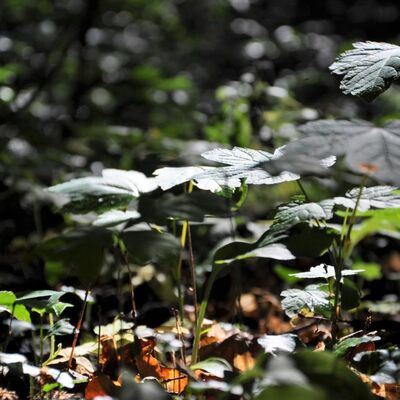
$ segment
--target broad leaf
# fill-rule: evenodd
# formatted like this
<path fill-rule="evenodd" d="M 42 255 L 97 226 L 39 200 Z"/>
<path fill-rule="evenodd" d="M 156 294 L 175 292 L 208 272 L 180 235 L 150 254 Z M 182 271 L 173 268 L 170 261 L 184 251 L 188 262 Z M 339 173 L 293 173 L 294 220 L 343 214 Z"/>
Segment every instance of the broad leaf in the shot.
<path fill-rule="evenodd" d="M 349 169 L 357 173 L 363 172 L 364 166 L 371 166 L 371 176 L 377 179 L 400 186 L 400 120 L 395 120 L 381 127 L 377 127 L 368 122 L 353 120 L 355 121 L 320 120 L 307 123 L 300 127 L 301 138 L 288 144 L 285 148 L 285 154 L 295 156 L 300 153 L 315 157 L 323 158 L 331 155 L 344 156 Z"/>
<path fill-rule="evenodd" d="M 269 232 L 279 233 L 284 232 L 296 225 L 302 223 L 313 221 L 330 219 L 332 216 L 332 210 L 333 204 L 330 200 L 318 203 L 307 203 L 293 202 L 279 207 L 276 214 L 272 225 Z"/>
<path fill-rule="evenodd" d="M 17 303 L 32 308 L 31 310 L 43 315 L 47 312 L 54 312 L 58 316 L 68 307 L 72 306 L 71 304 L 60 302 L 60 298 L 66 293 L 61 291 L 60 292 L 51 290 L 40 290 L 36 291 L 29 292 L 24 295 L 17 298 Z"/>
<path fill-rule="evenodd" d="M 335 74 L 340 75 L 344 75 L 340 87 L 345 94 L 350 94 L 362 97 L 368 100 L 372 100 L 387 89 L 393 81 L 400 77 L 400 47 L 392 44 L 368 41 L 369 42 L 358 42 L 353 44 L 354 49 L 345 52 L 338 57 L 335 63 L 330 66 L 330 70 Z"/>
<path fill-rule="evenodd" d="M 220 378 L 224 378 L 225 372 L 230 372 L 233 370 L 231 365 L 224 359 L 215 357 L 209 358 L 196 363 L 189 367 L 193 370 L 198 370 L 200 369 L 205 371 L 216 377 Z"/>
<path fill-rule="evenodd" d="M 327 293 L 321 290 L 318 285 L 308 285 L 304 290 L 298 289 L 291 289 L 285 290 L 281 292 L 281 296 L 285 298 L 282 301 L 282 306 L 286 314 L 291 318 L 297 315 L 301 310 L 306 309 L 310 310 L 312 312 L 319 312 L 329 310 L 330 305 Z"/>
<path fill-rule="evenodd" d="M 371 210 L 366 213 L 363 213 L 362 216 L 368 216 L 368 218 L 354 228 L 351 235 L 351 242 L 353 247 L 359 242 L 366 237 L 377 233 L 400 239 L 400 210 L 396 209 L 389 210 Z"/>
<path fill-rule="evenodd" d="M 69 335 L 73 333 L 74 331 L 74 327 L 69 321 L 69 319 L 61 319 L 57 321 L 56 322 L 53 327 L 50 327 L 45 337 L 45 339 L 50 337 L 51 336 L 60 336 Z"/>
<path fill-rule="evenodd" d="M 335 267 L 330 265 L 325 264 L 321 264 L 315 267 L 311 267 L 309 271 L 292 274 L 289 275 L 303 279 L 315 279 L 322 278 L 326 279 L 331 278 L 335 278 L 336 274 L 335 271 Z M 345 269 L 341 271 L 341 276 L 345 276 L 356 275 L 364 270 L 357 270 L 353 269 L 351 270 Z"/>
<path fill-rule="evenodd" d="M 369 210 L 371 208 L 383 209 L 394 208 L 400 208 L 400 195 L 398 190 L 396 187 L 386 186 L 375 186 L 373 187 L 363 188 L 360 196 L 360 188 L 355 188 L 347 192 L 344 197 L 335 197 L 333 200 L 335 204 L 343 206 L 347 208 L 354 209 L 356 205 L 357 198 L 360 197 L 357 210 L 361 212 Z"/>
<path fill-rule="evenodd" d="M 94 221 L 93 225 L 103 227 L 109 227 L 121 224 L 130 221 L 134 219 L 139 219 L 140 215 L 137 211 L 131 210 L 133 211 L 111 210 L 102 214 Z"/>
<path fill-rule="evenodd" d="M 315 387 L 310 387 L 298 385 L 291 385 L 283 384 L 285 385 L 274 386 L 270 386 L 265 389 L 255 397 L 253 397 L 253 400 L 274 400 L 278 399 L 291 400 L 298 400 L 302 399 L 313 400 L 327 400 L 327 398 L 323 391 L 319 388 Z"/>
<path fill-rule="evenodd" d="M 317 352 L 306 350 L 296 353 L 292 356 L 301 372 L 305 374 L 311 384 L 323 389 L 325 392 L 328 400 L 371 400 L 374 398 L 370 392 L 370 389 L 350 369 L 346 367 L 345 363 L 334 354 L 327 351 L 321 352 Z"/>
<path fill-rule="evenodd" d="M 48 240 L 41 244 L 38 249 L 38 253 L 48 261 L 63 263 L 62 264 L 66 275 L 72 267 L 74 273 L 85 286 L 92 283 L 98 275 L 102 267 L 104 258 L 104 250 L 112 245 L 112 233 L 106 229 L 100 228 L 81 228 L 68 231 L 54 238 Z"/>
<path fill-rule="evenodd" d="M 166 266 L 168 267 L 175 266 L 179 257 L 180 249 L 180 243 L 178 239 L 171 234 L 167 233 L 161 233 L 153 231 L 126 231 L 121 234 L 121 237 L 126 246 L 132 260 L 139 265 L 144 265 L 148 263 L 155 263 L 161 266 Z"/>
<path fill-rule="evenodd" d="M 238 242 L 234 241 L 218 249 L 214 256 L 214 264 L 228 264 L 236 260 L 242 260 L 250 258 L 268 258 L 278 260 L 292 260 L 296 258 L 286 247 L 286 246 L 280 243 L 273 243 L 263 246 L 257 247 L 258 242 L 254 243 Z"/>
<path fill-rule="evenodd" d="M 375 336 L 363 335 L 365 336 L 357 337 L 350 337 L 342 340 L 337 343 L 334 347 L 334 352 L 338 355 L 344 355 L 348 349 L 357 346 L 362 343 L 365 343 L 382 340 L 379 336 Z"/>
<path fill-rule="evenodd" d="M 205 216 L 226 216 L 230 215 L 230 202 L 225 198 L 208 192 L 200 191 L 196 191 L 192 193 L 186 193 L 178 195 L 174 195 L 171 193 L 165 193 L 161 196 L 155 199 L 143 197 L 139 200 L 138 210 L 146 222 L 151 222 L 161 224 L 165 224 L 166 220 L 171 218 L 176 219 L 195 221 L 202 222 Z"/>
<path fill-rule="evenodd" d="M 283 239 L 283 244 L 285 244 L 289 251 L 297 257 L 318 257 L 324 254 L 329 248 L 337 235 L 338 234 L 331 229 L 326 227 L 321 227 L 311 226 L 306 223 L 301 223 L 292 228 L 287 238 Z"/>
<path fill-rule="evenodd" d="M 128 171 L 113 169 L 103 169 L 101 177 L 87 177 L 76 179 L 50 187 L 49 191 L 63 195 L 65 203 L 62 207 L 62 211 L 75 213 L 100 212 L 104 212 L 114 208 L 125 207 L 135 198 L 141 193 L 145 193 L 155 190 L 158 186 L 154 178 L 148 178 L 140 172 L 136 171 Z"/>
<path fill-rule="evenodd" d="M 234 241 L 218 249 L 214 256 L 214 262 L 218 264 L 230 263 L 235 260 L 258 257 L 263 258 L 270 258 L 280 260 L 290 260 L 295 258 L 292 249 L 297 252 L 297 248 L 290 240 L 289 231 L 296 225 L 313 220 L 330 218 L 333 202 L 329 202 L 329 208 L 326 208 L 324 204 L 310 203 L 305 204 L 293 202 L 283 206 L 279 207 L 272 224 L 256 242 L 251 243 Z M 319 239 L 323 239 L 322 247 L 318 245 L 316 248 L 317 254 L 312 254 L 316 256 L 328 247 L 333 239 L 333 235 L 326 236 L 324 232 L 319 231 Z M 293 248 L 289 248 L 292 244 Z"/>
<path fill-rule="evenodd" d="M 347 310 L 351 310 L 358 307 L 360 304 L 360 292 L 356 284 L 352 281 L 347 278 L 343 278 L 343 283 L 340 288 L 340 294 L 341 305 L 342 309 Z"/>
<path fill-rule="evenodd" d="M 161 188 L 165 190 L 188 181 L 193 181 L 195 185 L 204 190 L 209 190 L 213 192 L 221 192 L 225 188 L 234 189 L 240 187 L 242 180 L 246 179 L 246 184 L 267 185 L 300 179 L 300 177 L 297 173 L 291 172 L 286 160 L 285 169 L 279 169 L 277 165 L 273 166 L 274 172 L 272 174 L 267 171 L 267 164 L 272 161 L 280 159 L 284 154 L 282 149 L 278 149 L 272 154 L 265 151 L 238 147 L 234 147 L 232 150 L 226 149 L 215 149 L 201 154 L 204 158 L 227 165 L 223 167 L 211 167 L 207 166 L 172 168 L 162 168 L 155 171 L 157 181 Z M 321 160 L 320 162 L 322 167 L 329 167 L 334 161 Z"/>
<path fill-rule="evenodd" d="M 31 322 L 30 312 L 26 309 L 25 305 L 17 303 L 17 299 L 14 293 L 10 291 L 0 291 L 0 312 L 6 312 L 13 315 L 18 320 L 27 322 Z"/>
<path fill-rule="evenodd" d="M 296 340 L 295 342 L 296 335 L 292 334 L 283 334 L 279 335 L 264 335 L 256 340 L 263 348 L 265 352 L 275 355 L 276 353 L 285 352 L 291 353 L 295 350 L 296 344 Z"/>
<path fill-rule="evenodd" d="M 362 271 L 359 275 L 368 281 L 371 281 L 379 279 L 382 277 L 382 269 L 380 264 L 360 261 L 357 261 L 351 265 L 351 269 L 357 270 L 357 269 Z"/>

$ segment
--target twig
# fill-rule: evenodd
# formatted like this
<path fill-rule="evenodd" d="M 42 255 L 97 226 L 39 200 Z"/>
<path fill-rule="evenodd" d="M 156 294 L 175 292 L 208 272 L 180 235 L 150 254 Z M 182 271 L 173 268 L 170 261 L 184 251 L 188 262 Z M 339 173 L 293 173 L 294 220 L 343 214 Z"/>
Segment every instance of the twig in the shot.
<path fill-rule="evenodd" d="M 86 307 L 87 303 L 87 299 L 90 292 L 90 284 L 89 286 L 85 292 L 84 300 L 82 306 L 80 316 L 76 326 L 73 333 L 74 337 L 73 342 L 71 347 L 71 351 L 68 363 L 68 368 L 72 370 L 72 363 L 75 349 L 78 339 L 83 320 Z"/>

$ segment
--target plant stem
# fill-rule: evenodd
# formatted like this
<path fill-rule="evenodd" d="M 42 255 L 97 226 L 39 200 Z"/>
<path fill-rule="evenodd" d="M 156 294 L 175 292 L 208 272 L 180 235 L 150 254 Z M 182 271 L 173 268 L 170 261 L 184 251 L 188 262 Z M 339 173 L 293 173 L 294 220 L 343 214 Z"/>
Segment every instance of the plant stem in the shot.
<path fill-rule="evenodd" d="M 189 222 L 188 221 L 187 236 L 189 255 L 189 264 L 191 273 L 191 277 L 192 283 L 194 312 L 195 316 L 195 321 L 197 321 L 198 317 L 198 304 L 197 295 L 196 274 L 196 269 L 192 243 L 191 231 Z"/>
<path fill-rule="evenodd" d="M 298 185 L 300 190 L 303 194 L 305 198 L 308 202 L 312 202 L 311 201 L 306 191 L 305 190 L 305 189 L 300 180 L 299 178 L 298 180 L 296 180 L 297 185 Z"/>
<path fill-rule="evenodd" d="M 71 351 L 68 363 L 68 368 L 72 370 L 72 363 L 75 349 L 78 339 L 84 315 L 87 303 L 87 299 L 90 291 L 90 286 L 86 289 L 84 299 L 81 310 L 80 316 L 76 326 L 74 330 L 73 336 L 74 334 L 73 342 L 71 347 Z"/>
<path fill-rule="evenodd" d="M 336 343 L 338 339 L 338 322 L 340 318 L 341 311 L 340 306 L 340 292 L 342 276 L 342 271 L 345 261 L 349 255 L 348 253 L 349 245 L 351 241 L 351 234 L 355 221 L 357 211 L 366 182 L 368 175 L 364 175 L 360 183 L 359 190 L 353 210 L 348 223 L 347 223 L 348 217 L 347 211 L 343 224 L 343 227 L 340 244 L 338 262 L 335 266 L 335 285 L 334 300 L 332 316 L 332 339 L 333 343 Z M 347 226 L 347 230 L 345 229 L 347 224 Z"/>
<path fill-rule="evenodd" d="M 39 336 L 40 342 L 39 344 L 40 348 L 39 355 L 39 359 L 40 365 L 42 365 L 43 359 L 43 344 L 44 340 L 43 331 L 43 314 L 40 314 L 40 331 Z"/>
<path fill-rule="evenodd" d="M 188 224 L 187 219 L 183 222 L 180 240 L 180 244 L 181 246 L 176 271 L 176 275 L 178 294 L 179 315 L 181 320 L 183 320 L 184 314 L 184 298 L 183 294 L 181 280 L 182 282 L 182 266 L 184 251 L 186 244 L 186 240 Z"/>
<path fill-rule="evenodd" d="M 52 335 L 50 337 L 50 352 L 49 359 L 51 359 L 54 357 L 55 349 L 55 337 L 56 336 Z M 51 330 L 54 326 L 54 318 L 52 313 L 50 311 L 49 316 L 49 324 Z"/>
<path fill-rule="evenodd" d="M 200 340 L 202 325 L 204 318 L 212 288 L 216 278 L 220 271 L 222 270 L 223 266 L 219 266 L 217 267 L 214 265 L 210 275 L 206 283 L 206 286 L 202 302 L 201 302 L 198 315 L 198 318 L 196 322 L 195 333 L 193 345 L 193 351 L 192 355 L 191 364 L 197 363 Z"/>
<path fill-rule="evenodd" d="M 183 321 L 184 315 L 184 295 L 182 289 L 182 265 L 184 253 L 185 245 L 186 247 L 186 242 L 187 234 L 189 226 L 189 221 L 184 219 L 182 227 L 180 241 L 181 247 L 177 265 L 176 272 L 176 277 L 178 293 L 179 316 L 182 322 Z M 187 193 L 192 193 L 194 185 L 192 181 L 190 181 L 187 189 Z"/>
<path fill-rule="evenodd" d="M 133 321 L 135 326 L 136 326 L 137 314 L 137 309 L 135 299 L 134 287 L 132 282 L 133 278 L 133 276 L 129 260 L 128 254 L 122 241 L 120 241 L 120 246 L 123 246 L 123 248 L 119 247 L 126 266 L 127 267 L 130 285 L 131 296 L 132 314 Z"/>

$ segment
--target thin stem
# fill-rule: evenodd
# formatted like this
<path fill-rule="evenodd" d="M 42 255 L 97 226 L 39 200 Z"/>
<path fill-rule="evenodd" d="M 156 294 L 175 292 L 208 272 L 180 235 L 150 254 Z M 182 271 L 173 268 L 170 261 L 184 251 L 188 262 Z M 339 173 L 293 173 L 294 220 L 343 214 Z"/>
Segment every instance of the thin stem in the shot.
<path fill-rule="evenodd" d="M 182 227 L 181 235 L 180 240 L 181 247 L 176 270 L 176 277 L 178 292 L 178 296 L 179 316 L 182 321 L 184 317 L 184 295 L 182 289 L 182 266 L 184 251 L 186 245 L 186 241 L 189 225 L 189 220 L 184 220 Z M 187 193 L 192 193 L 194 186 L 192 181 L 190 181 L 187 189 Z"/>
<path fill-rule="evenodd" d="M 40 365 L 42 364 L 43 360 L 43 346 L 44 338 L 43 321 L 43 314 L 40 314 L 40 331 L 39 336 L 40 342 L 39 344 L 40 348 L 39 355 L 39 359 Z"/>
<path fill-rule="evenodd" d="M 135 299 L 134 287 L 132 281 L 133 283 L 133 276 L 131 268 L 127 251 L 124 249 L 120 249 L 123 258 L 128 271 L 129 280 L 130 284 L 131 297 L 132 313 L 131 311 L 134 324 L 136 325 L 137 317 L 137 309 Z"/>
<path fill-rule="evenodd" d="M 191 364 L 197 363 L 200 340 L 202 325 L 205 315 L 209 299 L 213 285 L 218 274 L 222 270 L 223 266 L 219 266 L 217 267 L 214 265 L 210 275 L 207 281 L 204 296 L 202 301 L 200 305 L 198 317 L 196 324 L 194 340 L 193 345 L 193 351 L 192 355 Z"/>
<path fill-rule="evenodd" d="M 192 243 L 191 231 L 189 221 L 188 223 L 187 234 L 187 238 L 189 254 L 189 263 L 191 275 L 192 285 L 193 302 L 194 306 L 195 321 L 197 321 L 198 317 L 198 304 L 197 295 L 196 274 L 196 269 Z"/>
<path fill-rule="evenodd" d="M 72 364 L 75 348 L 77 344 L 78 339 L 81 328 L 82 323 L 87 303 L 87 299 L 90 292 L 90 286 L 86 289 L 84 299 L 81 310 L 80 316 L 76 326 L 74 330 L 73 336 L 74 334 L 73 342 L 71 347 L 71 351 L 68 363 L 68 368 L 72 370 Z"/>
<path fill-rule="evenodd" d="M 50 338 L 50 352 L 49 359 L 51 359 L 54 357 L 55 349 L 55 335 L 51 335 Z M 52 313 L 50 311 L 49 316 L 49 324 L 51 330 L 54 326 L 54 318 Z"/>
<path fill-rule="evenodd" d="M 177 265 L 176 274 L 176 278 L 178 291 L 178 295 L 179 315 L 181 320 L 183 320 L 184 314 L 184 301 L 182 287 L 182 266 L 184 251 L 186 244 L 186 240 L 188 224 L 187 220 L 183 222 L 180 240 L 180 251 Z"/>
<path fill-rule="evenodd" d="M 334 344 L 338 339 L 338 322 L 340 319 L 341 310 L 340 309 L 340 292 L 342 276 L 342 271 L 345 261 L 349 255 L 348 254 L 348 250 L 351 238 L 351 234 L 355 221 L 357 211 L 368 176 L 369 175 L 364 175 L 360 183 L 358 195 L 347 226 L 347 230 L 346 232 L 345 225 L 348 219 L 347 214 L 344 220 L 339 251 L 339 259 L 337 264 L 335 267 L 335 288 L 333 309 L 332 318 L 332 338 Z M 342 235 L 344 231 L 346 234 Z"/>
<path fill-rule="evenodd" d="M 300 179 L 296 180 L 297 185 L 298 185 L 300 190 L 303 194 L 305 198 L 308 202 L 312 202 L 311 201 L 306 191 L 305 190 L 305 189 L 300 180 L 298 180 Z"/>
<path fill-rule="evenodd" d="M 97 346 L 97 369 L 101 368 L 100 367 L 100 358 L 101 342 L 100 337 L 101 339 L 101 309 L 99 306 L 98 313 L 98 327 Z"/>

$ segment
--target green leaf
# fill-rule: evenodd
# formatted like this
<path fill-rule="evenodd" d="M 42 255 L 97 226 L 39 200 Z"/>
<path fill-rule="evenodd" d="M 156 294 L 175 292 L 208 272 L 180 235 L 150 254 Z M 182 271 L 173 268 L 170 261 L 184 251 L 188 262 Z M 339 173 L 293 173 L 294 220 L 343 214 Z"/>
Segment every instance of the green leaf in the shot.
<path fill-rule="evenodd" d="M 372 400 L 373 398 L 369 388 L 346 366 L 344 362 L 335 355 L 327 351 L 321 352 L 316 352 L 305 350 L 294 354 L 293 357 L 300 371 L 304 373 L 312 384 L 324 390 L 329 400 Z"/>
<path fill-rule="evenodd" d="M 253 400 L 275 400 L 279 399 L 286 400 L 327 400 L 327 398 L 323 391 L 319 388 L 313 387 L 300 386 L 292 385 L 281 385 L 277 386 L 272 386 L 262 390 L 260 394 L 253 398 Z"/>
<path fill-rule="evenodd" d="M 295 255 L 312 255 L 317 256 L 324 252 L 329 247 L 335 236 L 334 234 L 324 228 L 313 232 L 313 229 L 301 223 L 319 219 L 324 219 L 330 216 L 329 207 L 325 204 L 292 202 L 286 205 L 279 207 L 272 224 L 268 230 L 255 242 L 251 243 L 235 241 L 224 246 L 217 250 L 214 256 L 214 262 L 218 264 L 229 263 L 235 260 L 258 257 L 263 258 L 270 258 L 280 260 L 291 260 L 295 258 Z M 301 224 L 301 231 L 296 234 L 296 230 L 291 232 L 292 227 Z M 313 238 L 312 247 L 302 242 Z"/>
<path fill-rule="evenodd" d="M 31 318 L 30 313 L 24 305 L 20 304 L 16 304 L 14 310 L 14 314 L 13 314 L 15 318 L 21 321 L 30 322 L 31 322 Z"/>
<path fill-rule="evenodd" d="M 329 220 L 332 216 L 332 210 L 333 204 L 329 201 L 326 201 L 318 203 L 307 203 L 293 202 L 280 206 L 278 209 L 269 232 L 276 234 L 285 232 L 296 225 L 302 223 L 321 220 Z"/>
<path fill-rule="evenodd" d="M 352 246 L 354 246 L 366 237 L 377 233 L 393 237 L 400 240 L 400 212 L 397 208 L 390 210 L 371 210 L 361 216 L 370 216 L 359 225 L 354 226 L 351 236 L 351 240 Z"/>
<path fill-rule="evenodd" d="M 365 343 L 382 340 L 379 336 L 371 336 L 365 335 L 361 337 L 352 337 L 339 341 L 334 347 L 334 352 L 339 356 L 341 356 L 345 354 L 348 349 L 357 346 L 362 343 Z"/>
<path fill-rule="evenodd" d="M 139 199 L 138 211 L 146 222 L 165 224 L 166 220 L 171 218 L 176 219 L 202 222 L 206 216 L 226 216 L 230 215 L 230 203 L 224 198 L 208 192 L 200 191 L 196 191 L 191 193 L 186 193 L 178 195 L 174 195 L 171 193 L 166 193 L 159 197 L 154 199 L 143 197 Z"/>
<path fill-rule="evenodd" d="M 357 261 L 352 264 L 351 268 L 355 270 L 360 270 L 362 271 L 358 274 L 362 277 L 367 281 L 371 281 L 379 279 L 382 277 L 381 267 L 379 264 L 375 263 L 371 263 L 359 261 Z"/>
<path fill-rule="evenodd" d="M 16 299 L 16 297 L 14 293 L 10 291 L 0 291 L 0 305 L 2 305 L 8 308 L 14 304 Z"/>
<path fill-rule="evenodd" d="M 280 169 L 275 166 L 272 174 L 267 171 L 267 164 L 273 160 L 280 159 L 284 154 L 282 149 L 276 149 L 273 154 L 262 150 L 256 150 L 240 147 L 234 147 L 232 150 L 221 148 L 211 150 L 201 154 L 205 159 L 227 165 L 222 167 L 214 167 L 204 166 L 172 168 L 171 167 L 158 169 L 154 173 L 158 183 L 163 190 L 167 190 L 175 186 L 189 181 L 193 181 L 195 185 L 204 190 L 208 190 L 212 192 L 221 192 L 225 188 L 236 189 L 240 187 L 242 180 L 246 179 L 246 184 L 265 185 L 270 185 L 299 179 L 300 175 L 289 171 L 286 164 L 284 169 Z M 320 163 L 324 168 L 332 165 L 332 161 L 320 160 Z"/>
<path fill-rule="evenodd" d="M 65 310 L 67 308 L 73 307 L 73 304 L 62 302 L 57 302 L 57 303 L 52 305 L 51 308 L 57 317 L 59 317 Z"/>
<path fill-rule="evenodd" d="M 287 238 L 283 239 L 283 243 L 287 246 L 288 250 L 297 257 L 318 257 L 327 252 L 337 234 L 328 228 L 322 227 L 314 227 L 304 223 L 298 225 L 292 229 L 290 234 Z"/>
<path fill-rule="evenodd" d="M 65 273 L 69 272 L 72 267 L 74 275 L 78 277 L 82 284 L 86 286 L 94 281 L 102 268 L 105 248 L 112 246 L 112 233 L 106 229 L 100 228 L 81 228 L 68 231 L 54 238 L 48 240 L 41 244 L 37 249 L 38 253 L 48 261 L 62 263 Z"/>
<path fill-rule="evenodd" d="M 291 252 L 282 244 L 278 243 L 266 244 L 268 245 L 257 247 L 259 242 L 250 243 L 234 241 L 219 248 L 214 255 L 214 264 L 228 264 L 234 261 L 242 260 L 252 258 L 268 258 L 280 260 L 291 260 L 295 258 Z"/>
<path fill-rule="evenodd" d="M 361 212 L 369 210 L 370 208 L 383 209 L 400 208 L 400 195 L 398 192 L 396 187 L 388 186 L 375 186 L 373 187 L 363 188 L 360 196 L 359 197 L 360 190 L 359 188 L 355 188 L 347 192 L 344 197 L 335 197 L 333 200 L 335 204 L 344 206 L 345 208 L 354 209 L 358 198 L 360 198 L 356 209 Z"/>
<path fill-rule="evenodd" d="M 293 284 L 300 280 L 293 275 L 300 271 L 296 269 L 295 269 L 288 267 L 279 264 L 274 267 L 274 271 L 278 277 L 288 284 Z"/>
<path fill-rule="evenodd" d="M 0 312 L 5 311 L 14 316 L 18 320 L 27 322 L 31 322 L 30 314 L 26 307 L 22 304 L 16 303 L 16 297 L 14 293 L 10 291 L 0 291 L 0 305 L 1 307 Z"/>
<path fill-rule="evenodd" d="M 130 221 L 134 219 L 139 219 L 140 215 L 137 211 L 133 210 L 124 211 L 120 210 L 111 210 L 102 214 L 94 221 L 93 225 L 101 227 L 109 227 L 121 224 Z"/>
<path fill-rule="evenodd" d="M 353 43 L 354 49 L 345 52 L 338 57 L 335 63 L 330 66 L 330 70 L 335 74 L 344 76 L 341 82 L 340 88 L 344 93 L 362 97 L 369 101 L 374 99 L 388 88 L 392 82 L 400 77 L 400 47 L 392 44 L 368 41 Z"/>
<path fill-rule="evenodd" d="M 328 298 L 328 294 L 320 289 L 320 285 L 309 285 L 304 290 L 298 289 L 292 289 L 284 290 L 280 295 L 285 298 L 282 301 L 282 307 L 289 318 L 295 317 L 298 313 L 304 309 L 310 310 L 311 312 L 324 313 L 330 309 L 330 303 Z"/>
<path fill-rule="evenodd" d="M 206 359 L 196 363 L 190 366 L 191 370 L 196 370 L 200 369 L 205 371 L 219 378 L 223 379 L 226 371 L 230 372 L 233 371 L 232 367 L 225 359 L 214 357 L 210 358 Z"/>
<path fill-rule="evenodd" d="M 336 277 L 335 267 L 330 265 L 324 264 L 320 264 L 317 266 L 311 267 L 309 271 L 297 273 L 290 275 L 301 279 L 317 279 L 322 278 L 327 279 Z M 345 269 L 341 271 L 341 276 L 347 276 L 359 274 L 363 270 L 358 270 L 350 269 L 352 270 Z"/>
<path fill-rule="evenodd" d="M 371 165 L 376 170 L 371 172 L 371 176 L 378 180 L 400 186 L 400 180 L 400 131 L 400 120 L 393 120 L 382 127 L 376 126 L 366 121 L 358 120 L 349 121 L 343 120 L 317 120 L 305 124 L 299 127 L 301 138 L 291 142 L 285 147 L 285 154 L 295 156 L 300 153 L 313 157 L 325 158 L 330 155 L 339 156 L 344 156 L 347 165 L 350 170 L 358 174 L 363 171 L 362 164 Z"/>
<path fill-rule="evenodd" d="M 136 171 L 128 171 L 113 169 L 103 169 L 101 177 L 87 177 L 76 179 L 50 187 L 49 191 L 63 195 L 66 202 L 62 207 L 63 212 L 81 213 L 94 212 L 104 212 L 114 208 L 126 207 L 131 201 L 142 193 L 146 193 L 155 190 L 158 186 L 154 178 L 148 178 L 140 172 Z"/>
<path fill-rule="evenodd" d="M 341 305 L 344 310 L 350 310 L 355 308 L 359 306 L 360 304 L 360 293 L 356 285 L 350 280 L 346 278 L 344 278 L 343 283 L 341 286 Z"/>
<path fill-rule="evenodd" d="M 51 327 L 49 329 L 46 334 L 45 339 L 49 338 L 51 336 L 60 336 L 69 335 L 73 333 L 74 331 L 74 326 L 70 324 L 69 319 L 60 319 Z"/>
<path fill-rule="evenodd" d="M 121 237 L 130 255 L 130 258 L 136 263 L 140 265 L 144 265 L 148 263 L 154 263 L 163 266 L 171 267 L 176 265 L 180 252 L 180 243 L 178 239 L 169 233 L 161 233 L 153 231 L 126 231 L 121 234 Z"/>

